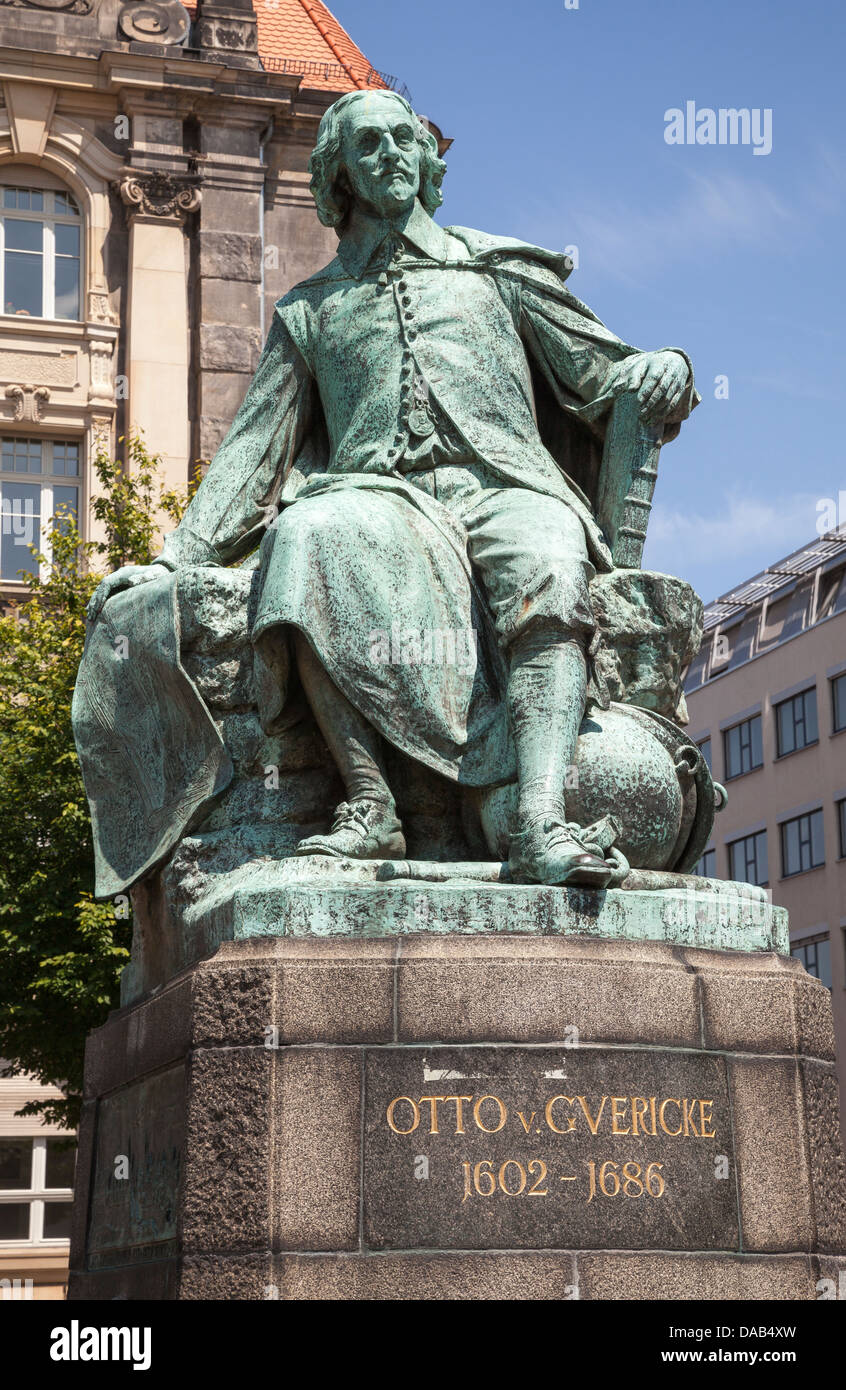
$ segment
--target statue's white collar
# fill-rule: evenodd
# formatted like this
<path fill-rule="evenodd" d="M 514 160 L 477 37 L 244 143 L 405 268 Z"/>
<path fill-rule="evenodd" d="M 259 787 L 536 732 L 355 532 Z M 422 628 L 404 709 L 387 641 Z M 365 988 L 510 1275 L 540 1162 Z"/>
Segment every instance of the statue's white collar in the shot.
<path fill-rule="evenodd" d="M 433 220 L 416 198 L 407 219 L 397 221 L 370 216 L 357 206 L 353 208 L 346 228 L 339 242 L 338 254 L 346 270 L 356 278 L 361 278 L 376 251 L 389 235 L 399 235 L 428 257 L 441 262 L 447 259 L 447 241 L 444 231 Z"/>

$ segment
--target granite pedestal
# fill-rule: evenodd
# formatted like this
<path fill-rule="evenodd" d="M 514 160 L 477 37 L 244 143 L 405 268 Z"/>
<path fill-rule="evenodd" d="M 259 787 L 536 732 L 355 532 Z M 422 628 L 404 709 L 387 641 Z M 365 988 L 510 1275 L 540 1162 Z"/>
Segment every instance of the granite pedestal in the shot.
<path fill-rule="evenodd" d="M 839 1133 L 830 1002 L 827 990 L 784 951 L 775 916 L 769 927 L 780 949 L 701 949 L 693 945 L 502 929 L 487 935 L 419 930 L 390 936 L 263 935 L 229 940 L 111 1018 L 89 1039 L 69 1296 L 73 1299 L 794 1299 L 814 1299 L 846 1266 L 846 1185 Z M 502 887 L 497 911 L 508 914 L 510 890 Z"/>

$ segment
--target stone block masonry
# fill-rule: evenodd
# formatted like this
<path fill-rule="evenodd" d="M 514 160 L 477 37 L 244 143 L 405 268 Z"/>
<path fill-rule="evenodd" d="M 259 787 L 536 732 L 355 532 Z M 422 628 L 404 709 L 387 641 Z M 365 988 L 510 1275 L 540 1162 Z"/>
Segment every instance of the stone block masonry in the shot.
<path fill-rule="evenodd" d="M 89 1040 L 69 1297 L 199 1299 L 815 1299 L 818 1281 L 846 1269 L 846 1185 L 838 1132 L 828 993 L 793 960 L 777 954 L 687 949 L 663 943 L 506 936 L 496 938 L 256 939 L 227 943 L 143 1001 L 116 1013 Z"/>

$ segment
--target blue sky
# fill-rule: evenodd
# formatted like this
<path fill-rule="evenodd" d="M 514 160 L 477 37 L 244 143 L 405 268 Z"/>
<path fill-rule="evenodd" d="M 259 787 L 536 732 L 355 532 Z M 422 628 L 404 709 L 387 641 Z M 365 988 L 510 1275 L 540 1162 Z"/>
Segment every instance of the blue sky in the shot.
<path fill-rule="evenodd" d="M 645 564 L 687 578 L 707 601 L 816 536 L 818 501 L 846 488 L 843 435 L 846 142 L 843 64 L 846 9 L 835 0 L 698 0 L 580 0 L 578 9 L 565 9 L 564 0 L 430 0 L 424 7 L 405 0 L 330 0 L 331 7 L 375 66 L 395 74 L 410 87 L 415 106 L 453 137 L 439 220 L 520 237 L 555 249 L 578 245 L 579 263 L 568 284 L 617 334 L 645 349 L 680 344 L 692 355 L 703 400 L 677 441 L 664 450 Z M 756 156 L 751 146 L 667 145 L 664 112 L 689 101 L 701 108 L 771 108 L 773 152 Z M 727 375 L 729 398 L 715 399 L 715 377 Z"/>

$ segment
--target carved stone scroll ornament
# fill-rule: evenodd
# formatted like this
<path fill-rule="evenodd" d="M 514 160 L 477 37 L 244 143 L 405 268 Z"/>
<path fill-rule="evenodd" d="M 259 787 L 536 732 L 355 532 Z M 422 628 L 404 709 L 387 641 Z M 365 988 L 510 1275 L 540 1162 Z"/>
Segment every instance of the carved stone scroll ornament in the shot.
<path fill-rule="evenodd" d="M 0 4 L 11 7 L 32 9 L 82 15 L 89 14 L 93 8 L 93 0 L 0 0 Z"/>
<path fill-rule="evenodd" d="M 93 453 L 109 453 L 111 449 L 112 429 L 112 418 L 108 416 L 94 416 L 91 422 Z"/>
<path fill-rule="evenodd" d="M 114 385 L 112 379 L 112 360 L 113 344 L 111 340 L 101 340 L 93 339 L 90 344 L 89 362 L 90 366 L 90 379 L 89 400 L 110 400 L 114 398 Z"/>
<path fill-rule="evenodd" d="M 120 196 L 126 205 L 137 212 L 150 216 L 165 217 L 180 217 L 198 210 L 201 200 L 201 192 L 196 186 L 166 174 L 129 174 L 123 178 L 119 185 Z"/>
<path fill-rule="evenodd" d="M 122 6 L 118 18 L 118 25 L 120 36 L 133 42 L 174 45 L 185 44 L 190 24 L 189 14 L 179 0 L 137 0 Z"/>
<path fill-rule="evenodd" d="M 108 294 L 98 290 L 91 290 L 88 297 L 88 321 L 116 326 L 119 321 L 111 306 Z"/>
<path fill-rule="evenodd" d="M 5 396 L 14 403 L 14 420 L 19 421 L 27 420 L 33 423 L 39 423 L 42 417 L 40 408 L 49 401 L 51 393 L 47 387 L 43 386 L 13 384 L 6 387 Z"/>

